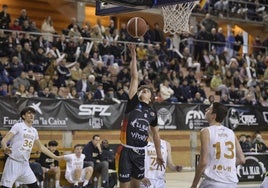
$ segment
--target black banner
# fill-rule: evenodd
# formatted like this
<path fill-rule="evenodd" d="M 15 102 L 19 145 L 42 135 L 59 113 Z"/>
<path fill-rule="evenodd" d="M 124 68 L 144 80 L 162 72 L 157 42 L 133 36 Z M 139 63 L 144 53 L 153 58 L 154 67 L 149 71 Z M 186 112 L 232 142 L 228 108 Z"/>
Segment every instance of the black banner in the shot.
<path fill-rule="evenodd" d="M 0 129 L 8 129 L 15 123 L 20 120 L 19 112 L 26 106 L 33 106 L 37 111 L 34 125 L 37 129 L 44 130 L 93 130 L 106 129 L 119 130 L 124 113 L 126 102 L 116 103 L 107 103 L 103 101 L 93 101 L 86 104 L 79 100 L 69 99 L 62 100 L 58 99 L 32 98 L 18 98 L 7 97 L 3 98 L 0 98 Z M 163 102 L 161 103 L 154 103 L 153 106 L 157 111 L 160 129 L 171 130 L 199 130 L 209 125 L 205 119 L 205 112 L 208 105 L 200 104 L 176 104 Z M 223 125 L 235 130 L 245 130 L 250 131 L 263 130 L 267 130 L 268 116 L 268 107 L 239 106 L 228 106 L 229 110 Z"/>
<path fill-rule="evenodd" d="M 239 179 L 240 182 L 247 181 L 263 181 L 265 174 L 268 169 L 268 154 L 264 153 L 245 153 L 246 162 L 242 165 L 238 165 L 237 170 L 237 175 Z"/>

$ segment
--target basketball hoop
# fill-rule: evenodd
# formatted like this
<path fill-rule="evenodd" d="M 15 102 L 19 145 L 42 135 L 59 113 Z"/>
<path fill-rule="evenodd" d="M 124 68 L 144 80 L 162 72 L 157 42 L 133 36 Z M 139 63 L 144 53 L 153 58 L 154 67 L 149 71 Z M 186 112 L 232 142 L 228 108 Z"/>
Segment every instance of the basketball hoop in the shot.
<path fill-rule="evenodd" d="M 166 5 L 162 6 L 162 12 L 164 20 L 164 29 L 163 29 L 165 33 L 169 33 L 168 32 L 172 34 L 178 33 L 180 34 L 185 33 L 189 33 L 189 21 L 192 11 L 196 4 L 198 4 L 198 1 L 190 1 L 188 2 L 184 2 L 179 4 L 171 5 Z"/>

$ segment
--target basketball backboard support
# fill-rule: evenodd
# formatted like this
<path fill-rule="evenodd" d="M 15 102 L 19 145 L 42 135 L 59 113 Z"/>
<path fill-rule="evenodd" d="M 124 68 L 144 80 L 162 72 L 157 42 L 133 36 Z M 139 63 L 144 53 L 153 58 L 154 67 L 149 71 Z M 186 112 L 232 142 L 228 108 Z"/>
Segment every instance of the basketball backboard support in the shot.
<path fill-rule="evenodd" d="M 166 5 L 172 5 L 187 2 L 198 1 L 196 0 L 96 0 L 96 15 L 100 15 L 100 16 L 117 14 L 122 13 L 137 11 L 146 9 L 157 8 Z"/>
<path fill-rule="evenodd" d="M 126 7 L 121 5 L 115 4 L 110 3 L 97 0 L 96 3 L 96 10 L 95 14 L 99 16 L 112 15 L 122 13 L 137 11 L 137 9 L 133 7 Z"/>

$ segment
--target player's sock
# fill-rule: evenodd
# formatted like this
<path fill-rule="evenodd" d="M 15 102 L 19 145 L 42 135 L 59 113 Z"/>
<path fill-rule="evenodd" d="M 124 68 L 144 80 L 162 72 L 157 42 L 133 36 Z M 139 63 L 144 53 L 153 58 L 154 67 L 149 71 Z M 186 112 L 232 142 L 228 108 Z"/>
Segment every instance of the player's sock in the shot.
<path fill-rule="evenodd" d="M 83 187 L 87 185 L 89 181 L 87 180 L 86 179 L 83 183 Z"/>
<path fill-rule="evenodd" d="M 60 183 L 59 180 L 56 180 L 55 182 L 55 186 L 56 188 L 60 187 Z"/>
<path fill-rule="evenodd" d="M 75 181 L 74 184 L 76 186 L 78 186 L 78 181 Z"/>

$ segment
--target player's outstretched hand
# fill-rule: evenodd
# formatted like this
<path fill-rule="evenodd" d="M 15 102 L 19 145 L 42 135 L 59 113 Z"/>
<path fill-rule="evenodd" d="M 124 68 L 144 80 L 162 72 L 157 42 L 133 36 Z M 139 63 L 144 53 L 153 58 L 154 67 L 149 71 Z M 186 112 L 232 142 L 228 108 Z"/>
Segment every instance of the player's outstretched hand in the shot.
<path fill-rule="evenodd" d="M 63 154 L 62 156 L 57 156 L 56 155 L 55 160 L 60 161 L 64 159 L 64 158 Z"/>
<path fill-rule="evenodd" d="M 130 43 L 129 45 L 128 43 L 128 47 L 130 51 L 132 56 L 136 55 L 136 45 L 134 43 Z"/>
<path fill-rule="evenodd" d="M 156 161 L 157 169 L 161 170 L 165 169 L 164 162 L 163 158 L 161 157 L 162 158 L 158 157 L 157 156 Z"/>
<path fill-rule="evenodd" d="M 141 181 L 146 187 L 149 187 L 151 184 L 150 180 L 148 178 L 144 177 Z"/>
<path fill-rule="evenodd" d="M 12 153 L 12 151 L 11 147 L 7 147 L 4 149 L 4 153 L 8 155 Z"/>

